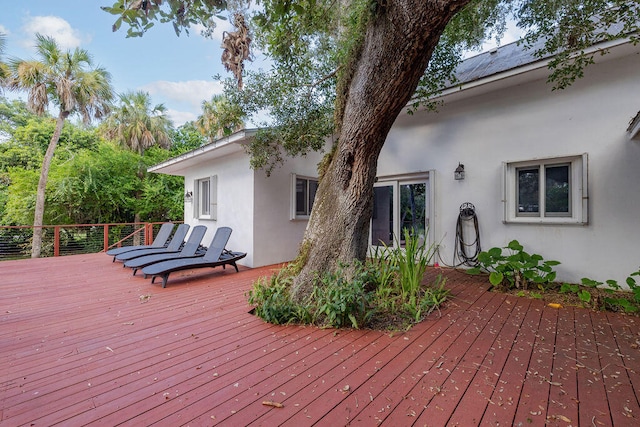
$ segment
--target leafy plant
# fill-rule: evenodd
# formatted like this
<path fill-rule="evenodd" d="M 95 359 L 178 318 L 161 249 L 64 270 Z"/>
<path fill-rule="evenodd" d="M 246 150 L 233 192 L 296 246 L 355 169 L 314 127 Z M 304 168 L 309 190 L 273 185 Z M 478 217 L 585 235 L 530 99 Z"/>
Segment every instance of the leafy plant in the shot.
<path fill-rule="evenodd" d="M 280 274 L 276 274 L 270 278 L 262 277 L 255 282 L 252 289 L 248 293 L 248 302 L 255 306 L 255 314 L 270 323 L 277 324 L 284 324 L 297 322 L 304 323 L 309 323 L 311 319 L 310 313 L 305 307 L 295 303 L 290 296 L 289 290 L 291 283 L 290 279 Z"/>
<path fill-rule="evenodd" d="M 557 276 L 553 268 L 561 262 L 550 260 L 544 260 L 541 255 L 527 253 L 522 245 L 516 240 L 512 240 L 508 245 L 502 248 L 498 247 L 492 248 L 488 251 L 481 252 L 478 256 L 478 266 L 467 270 L 469 274 L 489 273 L 489 281 L 495 287 L 506 283 L 508 288 L 527 289 L 528 283 L 535 283 L 543 291 L 544 285 L 553 282 Z"/>
<path fill-rule="evenodd" d="M 573 293 L 577 295 L 581 302 L 585 305 L 590 305 L 602 309 L 617 311 L 621 310 L 628 313 L 634 313 L 640 311 L 640 286 L 636 281 L 635 277 L 640 275 L 640 269 L 630 274 L 625 281 L 629 289 L 627 290 L 620 286 L 617 281 L 610 279 L 603 282 L 588 278 L 581 278 L 581 284 L 571 284 L 565 283 L 561 285 L 560 292 L 565 293 Z M 595 289 L 598 289 L 610 295 L 601 299 L 597 298 Z"/>
<path fill-rule="evenodd" d="M 321 284 L 314 287 L 311 297 L 315 307 L 313 314 L 314 323 L 318 323 L 328 326 L 338 328 L 348 326 L 358 328 L 366 323 L 373 313 L 370 306 L 371 293 L 366 291 L 370 282 L 371 276 L 368 270 L 357 262 L 356 272 L 352 280 L 346 280 L 341 269 L 334 273 L 321 278 Z"/>
<path fill-rule="evenodd" d="M 255 305 L 255 313 L 266 321 L 277 324 L 290 323 L 311 323 L 328 327 L 346 327 L 361 328 L 386 317 L 405 323 L 418 322 L 445 302 L 449 292 L 445 287 L 446 279 L 440 274 L 433 285 L 425 286 L 423 282 L 425 271 L 433 253 L 433 248 L 428 248 L 416 237 L 405 232 L 405 248 L 379 248 L 374 251 L 374 257 L 362 262 L 355 262 L 351 265 L 342 265 L 333 273 L 317 277 L 310 295 L 302 304 L 294 302 L 290 295 L 291 273 L 284 269 L 269 280 L 262 278 L 255 283 L 248 295 L 249 304 Z"/>

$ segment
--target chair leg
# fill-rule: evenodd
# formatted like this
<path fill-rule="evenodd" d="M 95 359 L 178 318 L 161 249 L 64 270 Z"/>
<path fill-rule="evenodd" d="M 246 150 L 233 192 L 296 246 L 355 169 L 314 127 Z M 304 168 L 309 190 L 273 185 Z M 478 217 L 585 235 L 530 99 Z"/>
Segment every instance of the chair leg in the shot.
<path fill-rule="evenodd" d="M 168 279 L 170 273 L 168 273 L 162 276 L 163 281 L 162 286 L 164 288 L 166 288 L 166 286 Z"/>

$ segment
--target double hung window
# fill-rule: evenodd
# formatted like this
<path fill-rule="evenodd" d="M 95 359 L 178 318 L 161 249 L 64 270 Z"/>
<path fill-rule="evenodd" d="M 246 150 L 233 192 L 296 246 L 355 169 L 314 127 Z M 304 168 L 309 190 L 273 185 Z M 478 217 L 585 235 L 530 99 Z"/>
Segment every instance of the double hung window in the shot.
<path fill-rule="evenodd" d="M 194 197 L 195 201 L 194 206 L 194 217 L 201 219 L 206 219 L 217 220 L 217 176 L 213 176 L 196 180 L 194 184 L 195 193 Z"/>
<path fill-rule="evenodd" d="M 520 162 L 504 163 L 504 182 L 505 222 L 562 223 L 586 223 L 588 218 L 587 198 L 587 159 L 585 155 L 563 158 L 557 158 Z"/>
<path fill-rule="evenodd" d="M 294 174 L 292 177 L 292 206 L 291 219 L 305 219 L 309 217 L 312 209 L 318 187 L 318 179 L 300 176 Z"/>

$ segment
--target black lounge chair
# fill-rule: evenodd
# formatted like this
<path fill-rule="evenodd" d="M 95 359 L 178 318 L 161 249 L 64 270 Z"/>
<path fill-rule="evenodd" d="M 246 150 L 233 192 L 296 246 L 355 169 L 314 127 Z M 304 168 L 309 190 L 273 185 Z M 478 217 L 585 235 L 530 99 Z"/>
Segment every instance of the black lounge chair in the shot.
<path fill-rule="evenodd" d="M 106 254 L 110 256 L 114 256 L 113 262 L 115 260 L 115 256 L 129 251 L 136 250 L 154 248 L 159 248 L 166 247 L 168 241 L 172 231 L 173 231 L 174 225 L 173 223 L 164 223 L 161 227 L 151 245 L 135 245 L 113 248 L 107 251 Z"/>
<path fill-rule="evenodd" d="M 126 252 L 115 256 L 115 259 L 122 261 L 126 261 L 135 258 L 147 255 L 161 253 L 175 253 L 180 251 L 187 233 L 190 227 L 188 224 L 180 224 L 177 228 L 167 247 L 161 248 L 156 248 L 144 249 Z"/>
<path fill-rule="evenodd" d="M 133 275 L 136 275 L 137 270 L 141 268 L 154 263 L 173 259 L 194 257 L 202 255 L 204 252 L 201 248 L 200 244 L 207 230 L 207 226 L 199 225 L 192 229 L 188 239 L 180 251 L 176 253 L 160 253 L 147 255 L 127 260 L 124 264 L 125 267 L 129 267 L 133 269 Z"/>
<path fill-rule="evenodd" d="M 246 253 L 227 251 L 225 247 L 232 230 L 228 227 L 222 227 L 217 230 L 212 242 L 204 255 L 196 258 L 177 259 L 155 263 L 147 266 L 142 269 L 145 277 L 149 276 L 153 277 L 151 283 L 154 283 L 156 277 L 162 277 L 163 282 L 161 287 L 165 288 L 170 274 L 172 272 L 189 269 L 209 267 L 213 268 L 220 266 L 232 265 L 238 271 L 236 262 L 246 256 Z"/>

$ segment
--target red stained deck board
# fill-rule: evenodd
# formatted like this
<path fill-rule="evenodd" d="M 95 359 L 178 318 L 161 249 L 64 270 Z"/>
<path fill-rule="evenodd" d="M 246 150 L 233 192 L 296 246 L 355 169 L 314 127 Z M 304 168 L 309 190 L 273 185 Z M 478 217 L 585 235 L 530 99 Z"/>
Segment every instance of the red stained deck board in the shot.
<path fill-rule="evenodd" d="M 295 359 L 296 355 L 305 354 L 316 346 L 320 346 L 331 333 L 331 331 L 310 329 L 309 331 L 303 330 L 283 340 L 283 345 L 277 348 L 270 348 L 265 355 L 254 361 L 238 367 L 236 371 L 226 372 L 227 378 L 218 377 L 213 384 L 205 385 L 184 396 L 185 400 L 189 400 L 188 404 L 181 404 L 177 402 L 169 402 L 169 407 L 173 406 L 174 410 L 167 413 L 162 417 L 155 417 L 151 420 L 167 425 L 175 425 L 180 418 L 186 421 L 205 414 L 210 425 L 213 416 L 224 418 L 224 415 L 230 415 L 232 411 L 241 409 L 251 404 L 251 396 L 255 399 L 261 397 L 250 394 L 244 399 L 236 398 L 246 390 L 251 390 L 262 381 L 267 381 L 277 370 L 277 366 L 289 359 Z M 288 339 L 293 339 L 292 344 L 286 344 Z M 231 407 L 227 413 L 225 407 Z"/>
<path fill-rule="evenodd" d="M 518 396 L 518 401 L 526 398 L 522 392 L 524 384 L 528 381 L 537 381 L 537 377 L 528 371 L 536 335 L 538 333 L 542 311 L 539 305 L 535 305 L 531 300 L 526 316 L 509 352 L 508 359 L 499 375 L 497 384 L 489 398 L 489 404 L 481 421 L 481 425 L 511 425 L 516 409 L 516 405 L 505 405 L 503 396 L 511 397 Z"/>
<path fill-rule="evenodd" d="M 578 425 L 585 425 L 594 424 L 598 426 L 613 426 L 608 404 L 602 373 L 602 367 L 599 360 L 593 327 L 591 320 L 590 312 L 586 310 L 576 310 L 575 315 L 576 345 L 577 359 L 579 363 L 578 376 L 578 388 L 579 414 Z"/>
<path fill-rule="evenodd" d="M 434 425 L 445 425 L 465 392 L 477 370 L 477 366 L 481 364 L 513 306 L 505 304 L 506 295 L 496 294 L 485 308 L 460 335 L 446 352 L 451 356 L 439 368 L 433 369 L 420 378 L 409 392 L 403 396 L 401 401 L 383 421 L 392 425 L 406 422 L 407 417 L 416 417 L 416 425 L 422 425 L 426 423 Z"/>
<path fill-rule="evenodd" d="M 498 294 L 485 294 L 480 298 L 483 302 L 477 301 L 477 308 L 465 311 L 465 315 L 449 323 L 439 322 L 442 329 L 432 328 L 427 335 L 437 336 L 436 340 L 424 339 L 423 334 L 419 337 L 408 337 L 409 344 L 394 358 L 389 360 L 384 368 L 376 372 L 368 383 L 355 390 L 353 398 L 343 402 L 325 415 L 323 419 L 334 420 L 340 423 L 354 421 L 368 423 L 382 422 L 409 393 L 413 386 L 425 376 L 427 371 L 431 372 L 430 378 L 440 377 L 440 374 L 454 368 L 456 361 L 460 357 L 460 349 L 468 348 L 468 341 L 473 334 L 470 327 L 483 310 L 487 309 L 490 313 L 494 312 L 503 296 Z M 441 386 L 443 378 L 437 378 L 434 383 L 424 384 L 427 388 Z M 356 396 L 359 400 L 358 408 L 354 408 Z"/>
<path fill-rule="evenodd" d="M 606 393 L 613 425 L 617 427 L 634 426 L 640 425 L 640 406 L 631 384 L 627 380 L 627 373 L 625 369 L 623 360 L 625 356 L 616 343 L 611 326 L 605 313 L 591 313 L 595 337 Z"/>
<path fill-rule="evenodd" d="M 297 390 L 286 383 L 292 379 L 286 370 L 287 366 L 279 360 L 277 364 L 259 371 L 254 371 L 252 375 L 245 376 L 245 385 L 240 391 L 231 389 L 231 397 L 213 408 L 200 405 L 194 413 L 200 415 L 189 422 L 195 425 L 205 423 L 207 419 L 212 420 L 209 414 L 213 414 L 216 423 L 229 422 L 235 425 L 248 425 L 259 416 L 273 408 L 262 405 L 262 401 L 272 401 L 284 404 L 287 408 L 278 412 L 291 413 L 297 409 L 295 397 Z M 369 348 L 378 337 L 380 333 L 363 331 L 355 334 L 349 334 L 338 340 L 328 339 L 329 335 L 322 341 L 305 347 L 296 355 L 311 361 L 319 361 L 309 369 L 298 374 L 303 381 L 308 380 L 310 376 L 321 376 L 330 375 L 330 367 L 339 365 L 359 351 Z M 319 345 L 328 350 L 323 357 L 317 355 L 317 349 Z M 335 348 L 335 352 L 329 353 L 329 348 Z M 293 363 L 292 359 L 285 363 Z M 287 399 L 291 394 L 293 399 Z M 326 357 L 327 352 L 331 355 Z M 247 388 L 246 384 L 252 385 Z"/>
<path fill-rule="evenodd" d="M 101 407 L 90 415 L 101 425 L 111 425 L 115 419 L 120 419 L 127 414 L 132 418 L 150 411 L 159 411 L 161 415 L 176 405 L 181 407 L 180 402 L 197 396 L 206 395 L 235 382 L 240 381 L 240 377 L 236 371 L 240 369 L 251 369 L 252 364 L 263 362 L 268 364 L 267 359 L 273 355 L 272 348 L 285 346 L 284 339 L 297 334 L 295 330 L 286 331 L 278 330 L 274 333 L 265 331 L 252 339 L 245 341 L 231 340 L 219 348 L 215 348 L 215 344 L 208 347 L 209 351 L 204 351 L 206 347 L 193 356 L 191 352 L 180 352 L 190 357 L 183 362 L 170 365 L 154 378 L 148 377 L 146 387 L 130 391 L 140 397 L 136 402 L 124 396 L 117 401 L 105 395 Z M 128 388 L 137 387 L 137 381 L 124 386 Z M 113 393 L 121 394 L 121 387 Z M 145 416 L 148 420 L 154 416 Z M 165 396 L 159 400 L 157 396 Z"/>
<path fill-rule="evenodd" d="M 548 404 L 546 408 L 546 413 L 554 415 L 561 415 L 576 424 L 578 419 L 578 408 L 577 373 L 579 369 L 576 354 L 576 337 L 574 316 L 576 310 L 572 307 L 566 307 L 558 310 L 555 354 L 553 366 L 553 382 L 560 384 L 549 388 Z M 538 419 L 537 409 L 533 407 L 534 415 L 530 419 Z M 561 423 L 559 419 L 553 422 Z"/>
<path fill-rule="evenodd" d="M 624 381 L 629 383 L 634 390 L 635 397 L 640 403 L 640 319 L 629 316 L 625 316 L 609 313 L 607 316 L 608 322 L 611 327 L 615 341 L 622 356 L 623 367 L 627 375 Z"/>
<path fill-rule="evenodd" d="M 487 294 L 487 279 L 448 269 L 430 269 L 424 280 L 432 282 L 440 272 L 448 277 L 447 287 L 453 292 L 441 318 L 433 315 L 406 333 L 387 334 L 373 331 L 334 331 L 308 327 L 269 325 L 249 314 L 245 295 L 256 278 L 271 274 L 278 266 L 253 269 L 188 270 L 172 276 L 167 289 L 135 276 L 102 253 L 54 258 L 1 262 L 0 267 L 0 427 L 24 425 L 249 425 L 345 425 L 372 425 L 370 421 L 387 416 L 381 425 L 434 425 L 437 402 L 451 414 L 448 425 L 510 425 L 521 417 L 511 405 L 495 406 L 498 395 L 518 397 L 523 415 L 533 411 L 526 402 L 540 399 L 539 376 L 526 374 L 531 366 L 562 386 L 547 385 L 548 412 L 523 420 L 529 425 L 569 425 L 562 419 L 545 417 L 562 414 L 575 425 L 636 425 L 639 410 L 640 366 L 640 319 L 613 313 L 592 313 L 581 308 L 541 309 L 538 302 L 508 296 L 496 309 L 495 316 L 479 316 L 496 294 Z M 418 418 L 402 414 L 412 403 L 428 397 L 421 386 L 433 384 L 452 391 L 447 398 L 436 396 Z M 265 398 L 283 402 L 284 408 L 263 407 Z M 548 335 L 555 325 L 555 346 Z M 144 304 L 140 295 L 152 295 Z M 459 390 L 450 388 L 454 379 Z"/>
<path fill-rule="evenodd" d="M 477 371 L 471 383 L 456 407 L 451 417 L 447 422 L 451 425 L 478 425 L 489 403 L 490 398 L 498 383 L 499 377 L 505 365 L 517 335 L 521 327 L 529 307 L 528 301 L 521 305 L 511 297 L 504 301 L 505 305 L 514 306 L 504 321 L 505 325 L 497 335 L 491 347 L 487 352 L 484 359 L 475 367 Z"/>
<path fill-rule="evenodd" d="M 554 420 L 557 415 L 564 415 L 563 413 L 555 414 L 547 412 L 551 387 L 561 387 L 562 383 L 553 375 L 553 367 L 558 318 L 558 309 L 546 307 L 539 301 L 534 301 L 531 306 L 542 311 L 540 322 L 533 346 L 530 363 L 527 372 L 530 380 L 523 384 L 520 400 L 511 395 L 504 404 L 516 409 L 513 424 L 529 424 L 534 420 L 547 419 Z"/>

